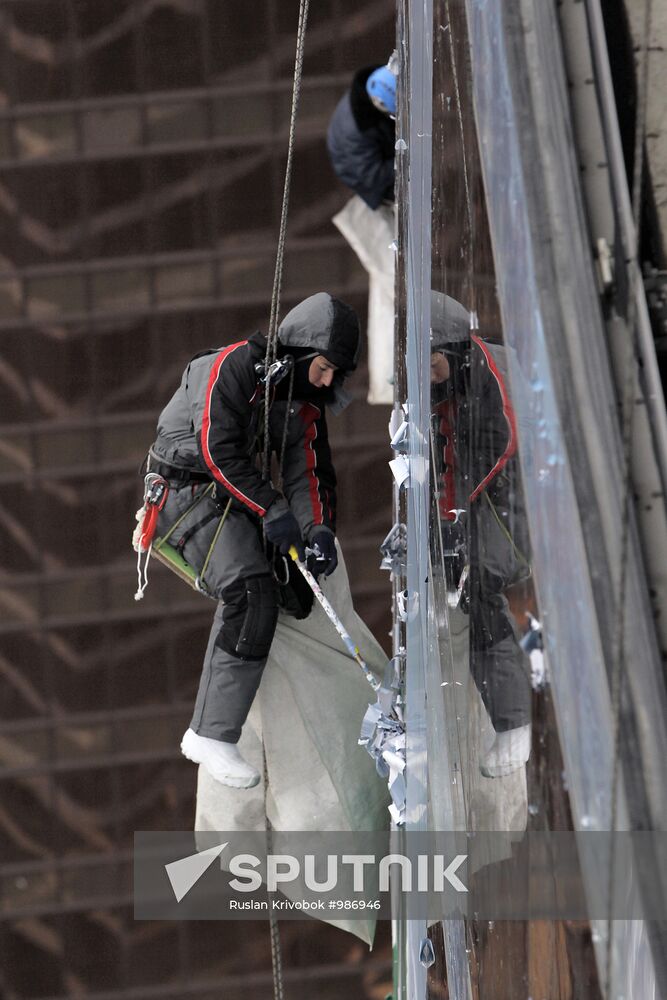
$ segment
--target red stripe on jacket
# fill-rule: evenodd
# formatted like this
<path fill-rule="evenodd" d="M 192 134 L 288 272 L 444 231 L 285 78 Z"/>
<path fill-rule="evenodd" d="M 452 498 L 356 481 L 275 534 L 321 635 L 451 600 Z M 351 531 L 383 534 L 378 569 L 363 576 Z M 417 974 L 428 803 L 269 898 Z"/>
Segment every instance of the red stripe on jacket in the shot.
<path fill-rule="evenodd" d="M 236 498 L 246 505 L 254 512 L 261 516 L 265 516 L 266 510 L 244 494 L 227 479 L 221 469 L 215 464 L 209 448 L 209 436 L 211 424 L 211 405 L 213 392 L 217 383 L 222 365 L 227 358 L 237 349 L 246 345 L 248 341 L 246 340 L 223 349 L 214 362 L 209 378 L 204 412 L 202 421 L 201 440 L 203 456 L 214 478 L 219 482 Z"/>
<path fill-rule="evenodd" d="M 313 442 L 317 439 L 317 429 L 315 422 L 321 414 L 320 408 L 308 403 L 304 403 L 301 409 L 301 415 L 305 425 L 304 448 L 307 473 L 309 480 L 309 492 L 314 521 L 315 524 L 324 524 L 324 510 L 319 491 L 319 483 L 315 473 L 316 463 L 316 455 Z"/>
<path fill-rule="evenodd" d="M 503 414 L 507 423 L 509 436 L 506 448 L 491 470 L 478 485 L 470 496 L 470 501 L 473 502 L 514 455 L 517 448 L 517 435 L 515 414 L 507 390 L 504 379 L 498 368 L 488 348 L 478 336 L 473 335 L 471 339 L 479 346 L 483 353 L 489 368 L 497 382 L 501 396 Z"/>

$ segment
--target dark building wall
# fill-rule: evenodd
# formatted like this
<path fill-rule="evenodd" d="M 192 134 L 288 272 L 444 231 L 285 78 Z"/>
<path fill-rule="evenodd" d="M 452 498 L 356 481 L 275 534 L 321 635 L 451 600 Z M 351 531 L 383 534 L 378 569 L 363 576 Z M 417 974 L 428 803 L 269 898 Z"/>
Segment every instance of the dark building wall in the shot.
<path fill-rule="evenodd" d="M 212 607 L 154 563 L 146 600 L 134 603 L 135 568 L 129 540 L 140 497 L 139 465 L 153 435 L 156 415 L 175 387 L 186 359 L 205 347 L 227 344 L 267 325 L 283 182 L 298 5 L 277 0 L 124 0 L 0 0 L 1 89 L 0 129 L 0 306 L 2 409 L 0 436 L 0 517 L 4 555 L 0 599 L 0 796 L 4 973 L 7 996 L 56 997 L 166 983 L 173 996 L 205 995 L 204 985 L 222 975 L 261 972 L 252 996 L 270 996 L 267 928 L 225 928 L 227 947 L 221 955 L 219 927 L 136 926 L 131 919 L 129 853 L 133 829 L 184 829 L 192 825 L 195 772 L 176 752 L 198 679 Z M 325 288 L 352 303 L 365 317 L 367 277 L 329 220 L 348 196 L 330 172 L 323 140 L 329 115 L 357 66 L 386 56 L 394 44 L 394 9 L 389 2 L 330 1 L 311 7 L 297 139 L 282 300 L 284 311 L 308 294 Z M 379 573 L 377 548 L 391 521 L 385 409 L 365 405 L 366 373 L 363 363 L 352 384 L 358 401 L 330 426 L 340 483 L 340 528 L 358 608 L 381 640 L 389 627 L 389 580 Z M 359 960 L 354 940 L 328 936 L 311 924 L 287 934 L 290 965 Z M 318 996 L 339 996 L 339 979 L 332 973 L 328 987 L 318 980 Z"/>

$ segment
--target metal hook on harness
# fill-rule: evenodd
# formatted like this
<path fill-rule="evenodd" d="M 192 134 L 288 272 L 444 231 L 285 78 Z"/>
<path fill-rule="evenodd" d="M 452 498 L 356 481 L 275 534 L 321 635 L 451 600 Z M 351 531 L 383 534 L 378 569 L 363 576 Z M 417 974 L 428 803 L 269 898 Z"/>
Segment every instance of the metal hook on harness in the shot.
<path fill-rule="evenodd" d="M 144 477 L 144 506 L 137 514 L 138 523 L 132 539 L 133 547 L 137 553 L 137 565 L 138 587 L 134 597 L 136 601 L 142 600 L 148 581 L 147 571 L 152 547 L 152 542 L 157 526 L 159 514 L 166 502 L 169 491 L 169 485 L 166 479 L 158 474 L 150 472 Z M 145 553 L 145 559 L 142 567 L 142 557 Z"/>
<path fill-rule="evenodd" d="M 290 576 L 289 563 L 287 557 L 281 555 L 278 561 L 274 561 L 273 568 L 273 577 L 280 586 L 287 586 L 290 581 Z M 277 569 L 282 562 L 284 578 L 283 579 Z"/>
<path fill-rule="evenodd" d="M 294 359 L 292 355 L 285 355 L 284 357 L 275 361 L 269 365 L 268 372 L 264 363 L 256 364 L 255 369 L 259 377 L 259 381 L 267 388 L 277 384 L 289 374 L 293 368 L 294 364 Z"/>

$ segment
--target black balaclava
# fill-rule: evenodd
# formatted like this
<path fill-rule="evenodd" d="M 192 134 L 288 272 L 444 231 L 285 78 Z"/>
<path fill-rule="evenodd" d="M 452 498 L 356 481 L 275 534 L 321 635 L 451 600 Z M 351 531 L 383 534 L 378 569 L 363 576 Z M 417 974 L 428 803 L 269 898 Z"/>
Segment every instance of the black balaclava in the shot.
<path fill-rule="evenodd" d="M 333 381 L 331 386 L 318 388 L 311 384 L 308 377 L 310 366 L 315 357 L 319 356 L 321 352 L 309 347 L 286 346 L 278 343 L 277 348 L 277 355 L 280 359 L 290 354 L 294 359 L 294 371 L 292 399 L 326 405 L 333 403 L 335 395 Z M 275 399 L 288 399 L 290 376 L 288 373 L 276 387 Z M 334 379 L 339 379 L 339 372 L 334 373 Z"/>

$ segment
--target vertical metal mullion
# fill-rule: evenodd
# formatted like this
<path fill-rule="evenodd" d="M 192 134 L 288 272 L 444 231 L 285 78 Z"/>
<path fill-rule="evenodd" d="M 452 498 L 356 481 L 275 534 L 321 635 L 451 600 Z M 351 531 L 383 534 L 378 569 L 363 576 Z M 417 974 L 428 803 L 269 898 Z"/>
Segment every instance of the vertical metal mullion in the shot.
<path fill-rule="evenodd" d="M 457 831 L 466 830 L 467 814 L 465 788 L 461 760 L 461 741 L 455 663 L 457 652 L 453 647 L 445 589 L 443 541 L 436 502 L 431 501 L 432 539 L 432 559 L 440 565 L 442 577 L 430 574 L 433 588 L 429 596 L 429 617 L 431 653 L 425 670 L 428 710 L 429 772 L 431 813 L 435 829 Z M 474 296 L 474 209 L 470 197 L 467 154 L 462 95 L 463 89 L 456 69 L 463 61 L 457 59 L 455 49 L 462 26 L 453 22 L 449 0 L 435 0 L 434 57 L 443 66 L 449 61 L 452 82 L 459 126 L 460 159 L 457 168 L 463 170 L 467 197 L 465 208 L 465 227 L 468 237 L 467 251 L 463 269 L 467 295 Z M 470 1000 L 472 993 L 469 962 L 466 945 L 467 928 L 463 916 L 442 920 L 442 946 L 446 971 L 448 995 L 453 1000 Z M 434 429 L 429 418 L 429 450 L 435 472 Z M 432 222 L 434 241 L 443 220 L 434 218 Z M 434 162 L 434 189 L 440 179 Z M 442 677 L 448 677 L 449 685 L 441 689 Z M 434 108 L 439 106 L 437 100 L 442 94 L 434 94 Z M 447 31 L 438 30 L 438 25 L 447 25 Z M 429 391 L 429 416 L 432 411 Z M 429 491 L 430 498 L 434 498 L 434 491 Z M 444 83 L 440 75 L 437 82 Z"/>
<path fill-rule="evenodd" d="M 405 279 L 405 254 L 403 250 L 407 239 L 406 207 L 407 203 L 407 158 L 401 157 L 396 164 L 396 182 L 398 247 L 395 278 L 394 406 L 401 406 L 407 395 L 407 381 L 405 343 L 406 330 L 405 309 L 406 284 Z M 407 951 L 406 934 L 405 896 L 392 888 L 392 936 L 394 997 L 398 1000 L 407 1000 L 406 955 Z M 406 132 L 408 125 L 408 109 L 407 64 L 406 39 L 408 15 L 408 0 L 403 0 L 398 5 L 396 26 L 399 55 L 401 59 L 397 100 L 398 108 L 396 130 L 398 136 Z M 393 629 L 392 634 L 394 654 L 400 650 L 405 654 L 406 642 L 406 629 L 398 614 L 398 597 L 406 586 L 405 573 L 399 578 L 395 577 L 392 584 Z M 393 507 L 394 521 L 407 522 L 407 516 L 405 492 L 393 483 Z M 401 691 L 405 700 L 407 669 L 404 656 L 400 668 Z"/>
<path fill-rule="evenodd" d="M 428 447 L 430 427 L 430 356 L 432 112 L 432 37 L 433 15 L 432 0 L 410 5 L 407 12 L 407 127 L 401 122 L 408 148 L 409 170 L 406 187 L 407 199 L 405 266 L 406 292 L 406 347 L 408 418 L 410 427 L 409 454 L 407 589 L 408 596 L 406 687 L 407 779 L 406 831 L 424 831 L 427 826 L 427 803 L 426 674 L 428 658 L 429 553 L 428 549 L 430 465 Z M 419 941 L 426 936 L 426 920 L 410 919 L 407 926 L 406 973 L 409 1000 L 421 1000 L 427 996 L 427 976 L 418 959 Z"/>

